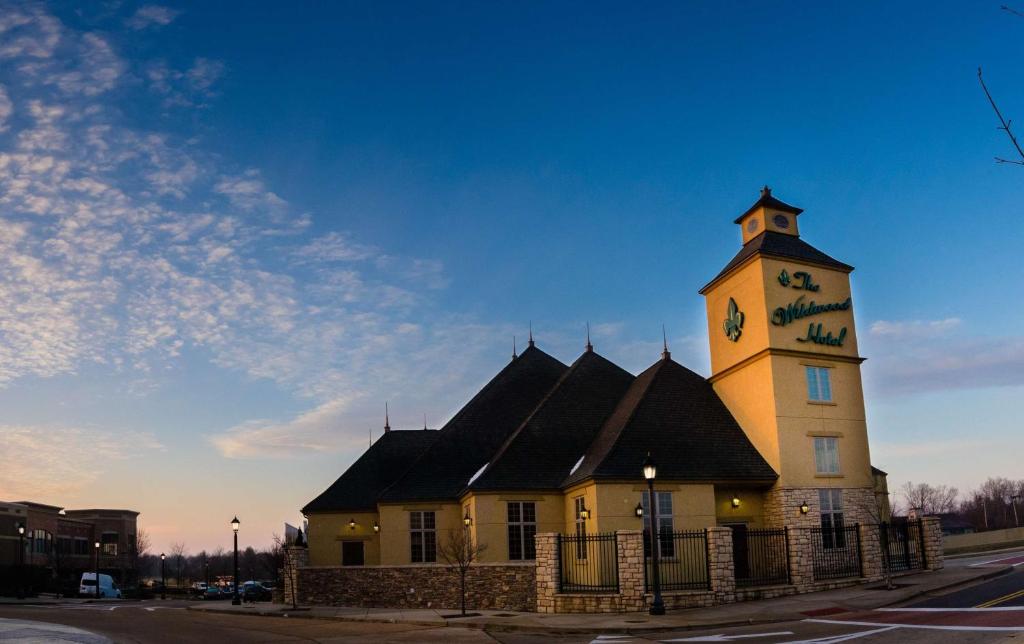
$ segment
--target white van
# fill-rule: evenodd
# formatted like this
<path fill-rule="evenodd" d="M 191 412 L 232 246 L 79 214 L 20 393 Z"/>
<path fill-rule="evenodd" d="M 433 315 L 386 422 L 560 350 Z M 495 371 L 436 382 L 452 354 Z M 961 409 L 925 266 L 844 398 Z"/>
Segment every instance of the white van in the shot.
<path fill-rule="evenodd" d="M 110 575 L 99 574 L 99 598 L 122 598 L 122 593 Z M 96 579 L 96 573 L 92 572 L 87 572 L 82 574 L 79 591 L 80 597 L 93 598 L 97 598 Z"/>

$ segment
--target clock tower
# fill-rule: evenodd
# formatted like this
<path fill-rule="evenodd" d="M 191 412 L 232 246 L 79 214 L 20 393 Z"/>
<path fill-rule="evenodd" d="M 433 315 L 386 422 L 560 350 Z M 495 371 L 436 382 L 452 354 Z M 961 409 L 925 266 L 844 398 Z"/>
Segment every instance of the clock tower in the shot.
<path fill-rule="evenodd" d="M 800 238 L 798 223 L 802 210 L 777 199 L 766 185 L 757 201 L 734 221 L 742 231 L 742 248 L 717 276 L 700 291 L 706 301 L 713 387 L 761 454 L 780 476 L 775 485 L 764 493 L 764 522 L 769 525 L 828 522 L 850 524 L 869 520 L 874 498 L 860 369 L 849 276 L 854 268 L 821 252 Z"/>

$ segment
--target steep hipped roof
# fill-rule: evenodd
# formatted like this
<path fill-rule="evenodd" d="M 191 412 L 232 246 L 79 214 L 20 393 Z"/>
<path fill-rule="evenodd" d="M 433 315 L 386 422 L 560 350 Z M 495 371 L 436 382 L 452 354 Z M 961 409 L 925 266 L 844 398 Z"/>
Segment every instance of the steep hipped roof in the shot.
<path fill-rule="evenodd" d="M 352 511 L 375 510 L 378 497 L 382 491 L 400 477 L 435 440 L 440 433 L 435 430 L 395 430 L 386 432 L 326 490 L 301 509 L 304 514 L 328 511 Z"/>
<path fill-rule="evenodd" d="M 545 397 L 568 367 L 531 344 L 521 355 L 514 359 L 441 429 L 439 437 L 416 463 L 379 498 L 383 502 L 454 499 L 458 497 L 468 484 L 470 478 L 492 459 L 501 446 Z"/>
<path fill-rule="evenodd" d="M 761 190 L 761 195 L 757 202 L 756 202 L 742 214 L 733 221 L 738 224 L 749 214 L 755 210 L 763 207 L 792 213 L 798 215 L 802 213 L 803 209 L 788 204 L 772 196 L 770 187 L 766 186 Z"/>
<path fill-rule="evenodd" d="M 713 284 L 736 267 L 742 264 L 755 253 L 771 257 L 786 259 L 794 259 L 833 268 L 847 272 L 853 271 L 854 267 L 839 261 L 831 257 L 795 236 L 771 231 L 765 231 L 747 242 L 742 248 L 717 276 L 699 291 L 703 293 Z"/>
<path fill-rule="evenodd" d="M 482 475 L 468 487 L 473 491 L 525 489 L 557 489 L 590 445 L 603 423 L 634 379 L 632 375 L 593 351 L 586 351 L 565 373 L 551 392 L 494 457 Z"/>
<path fill-rule="evenodd" d="M 737 481 L 771 482 L 778 476 L 751 443 L 707 380 L 666 357 L 637 377 L 601 430 L 577 471 L 563 482 L 567 486 L 589 478 L 602 479 L 638 479 L 646 454 L 650 452 L 658 464 L 658 479 L 665 480 Z"/>

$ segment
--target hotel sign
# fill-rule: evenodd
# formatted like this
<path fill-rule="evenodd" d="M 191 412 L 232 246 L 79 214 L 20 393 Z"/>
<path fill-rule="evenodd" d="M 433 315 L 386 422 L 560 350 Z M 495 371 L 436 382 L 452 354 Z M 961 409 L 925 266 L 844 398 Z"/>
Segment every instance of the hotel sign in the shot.
<path fill-rule="evenodd" d="M 852 305 L 852 300 L 849 296 L 844 301 L 819 303 L 814 300 L 805 301 L 806 295 L 802 294 L 794 301 L 783 307 L 777 307 L 770 314 L 770 322 L 776 326 L 785 326 L 795 321 L 835 311 L 848 311 Z M 847 334 L 847 327 L 842 327 L 837 334 L 823 328 L 823 324 L 811 321 L 808 326 L 806 335 L 796 337 L 797 341 L 824 345 L 841 347 Z M 784 268 L 777 277 L 782 286 L 818 293 L 820 286 L 813 282 L 811 274 L 803 271 L 793 273 L 792 278 Z"/>

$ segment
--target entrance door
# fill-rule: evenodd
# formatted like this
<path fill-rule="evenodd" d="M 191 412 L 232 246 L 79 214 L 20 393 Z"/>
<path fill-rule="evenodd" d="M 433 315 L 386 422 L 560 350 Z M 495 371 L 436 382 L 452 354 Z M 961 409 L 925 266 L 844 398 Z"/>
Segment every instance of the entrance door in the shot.
<path fill-rule="evenodd" d="M 748 549 L 747 528 L 746 524 L 725 524 L 732 529 L 733 553 L 735 575 L 736 579 L 744 579 L 748 577 L 750 573 L 749 566 Z"/>
<path fill-rule="evenodd" d="M 361 541 L 342 541 L 342 566 L 360 566 L 364 565 L 364 543 Z"/>

